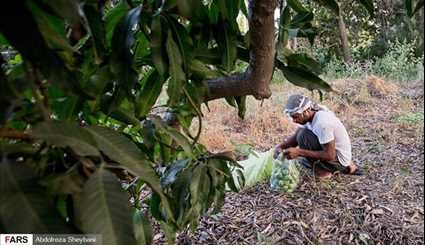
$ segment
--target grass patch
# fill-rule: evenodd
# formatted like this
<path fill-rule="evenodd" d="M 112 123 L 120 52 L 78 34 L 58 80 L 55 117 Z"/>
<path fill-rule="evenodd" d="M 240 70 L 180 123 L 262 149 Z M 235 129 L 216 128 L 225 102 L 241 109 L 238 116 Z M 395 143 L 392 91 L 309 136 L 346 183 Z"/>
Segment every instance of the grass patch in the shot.
<path fill-rule="evenodd" d="M 424 122 L 424 113 L 420 112 L 408 112 L 400 115 L 396 118 L 395 119 L 396 122 L 404 125 L 413 126 L 419 126 L 423 124 Z"/>

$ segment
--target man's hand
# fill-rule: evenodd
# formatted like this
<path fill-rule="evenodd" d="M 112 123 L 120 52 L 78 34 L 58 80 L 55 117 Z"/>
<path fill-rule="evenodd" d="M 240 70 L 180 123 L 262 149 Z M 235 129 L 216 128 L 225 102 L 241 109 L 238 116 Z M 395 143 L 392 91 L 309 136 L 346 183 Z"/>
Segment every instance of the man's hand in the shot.
<path fill-rule="evenodd" d="M 283 151 L 284 154 L 286 158 L 290 160 L 293 159 L 294 159 L 300 156 L 299 151 L 299 149 L 294 147 L 290 147 L 292 148 L 288 148 Z"/>
<path fill-rule="evenodd" d="M 282 151 L 282 149 L 279 144 L 275 149 L 274 151 L 273 158 L 276 159 L 277 159 L 279 155 Z"/>

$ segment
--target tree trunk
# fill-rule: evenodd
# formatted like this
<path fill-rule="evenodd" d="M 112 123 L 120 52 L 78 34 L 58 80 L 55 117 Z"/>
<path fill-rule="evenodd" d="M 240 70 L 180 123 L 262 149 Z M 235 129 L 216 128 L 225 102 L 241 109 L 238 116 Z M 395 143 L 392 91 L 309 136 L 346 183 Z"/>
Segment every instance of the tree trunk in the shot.
<path fill-rule="evenodd" d="M 275 43 L 275 25 L 274 12 L 278 4 L 278 0 L 249 0 L 249 5 L 250 17 L 249 21 L 250 33 L 250 55 L 249 66 L 245 72 L 223 77 L 212 79 L 206 81 L 209 90 L 205 100 L 212 100 L 225 97 L 235 97 L 239 96 L 252 95 L 258 100 L 271 97 L 271 91 L 269 87 L 274 69 L 274 63 L 276 50 Z"/>
<path fill-rule="evenodd" d="M 346 26 L 344 21 L 342 13 L 343 13 L 342 9 L 340 9 L 340 13 L 338 17 L 338 26 L 341 42 L 343 54 L 344 62 L 347 64 L 351 64 L 352 62 L 351 52 L 349 43 L 348 38 Z"/>

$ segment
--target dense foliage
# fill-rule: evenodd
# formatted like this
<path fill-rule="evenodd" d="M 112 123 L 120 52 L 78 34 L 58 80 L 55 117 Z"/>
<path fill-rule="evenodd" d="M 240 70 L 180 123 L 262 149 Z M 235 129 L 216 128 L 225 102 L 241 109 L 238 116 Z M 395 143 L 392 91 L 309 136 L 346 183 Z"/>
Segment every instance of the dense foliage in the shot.
<path fill-rule="evenodd" d="M 231 153 L 211 153 L 197 142 L 202 128 L 201 103 L 207 103 L 208 88 L 205 81 L 230 74 L 234 71 L 236 60 L 249 61 L 249 33 L 241 33 L 236 20 L 240 15 L 250 18 L 244 1 L 212 0 L 208 1 L 190 0 L 101 1 L 93 0 L 17 0 L 3 2 L 0 18 L 0 113 L 0 147 L 1 151 L 0 176 L 0 231 L 15 233 L 100 233 L 106 244 L 150 243 L 152 238 L 149 217 L 153 217 L 159 222 L 169 241 L 173 242 L 176 232 L 188 227 L 195 228 L 200 217 L 212 209 L 219 210 L 223 203 L 226 186 L 237 192 L 232 172 L 233 168 L 240 168 Z M 311 89 L 331 90 L 319 76 L 322 70 L 319 64 L 306 54 L 293 52 L 284 47 L 289 37 L 301 37 L 313 42 L 316 35 L 312 12 L 303 7 L 299 1 L 291 0 L 285 8 L 281 7 L 279 35 L 279 58 L 275 65 L 291 83 Z M 242 118 L 245 111 L 245 97 L 231 97 L 226 100 L 238 109 Z M 196 117 L 200 126 L 195 135 L 188 129 Z M 321 3 L 338 12 L 338 4 L 331 0 L 326 0 Z M 365 5 L 370 7 L 370 1 L 362 1 Z"/>

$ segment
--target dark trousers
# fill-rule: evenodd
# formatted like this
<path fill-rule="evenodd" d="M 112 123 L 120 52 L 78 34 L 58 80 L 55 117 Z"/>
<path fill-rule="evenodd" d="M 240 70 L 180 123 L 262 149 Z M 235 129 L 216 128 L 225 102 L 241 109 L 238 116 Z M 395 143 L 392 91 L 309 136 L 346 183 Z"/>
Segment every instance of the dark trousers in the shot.
<path fill-rule="evenodd" d="M 304 128 L 298 130 L 296 138 L 299 148 L 312 151 L 322 151 L 323 149 L 322 145 L 320 144 L 318 139 L 316 135 L 309 129 Z M 303 157 L 300 161 L 301 164 L 308 168 L 312 168 L 313 165 L 327 171 L 334 172 L 339 171 L 343 171 L 346 167 L 342 165 L 337 161 L 328 162 L 326 161 L 321 161 L 316 159 L 306 158 Z"/>

